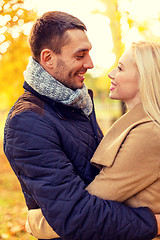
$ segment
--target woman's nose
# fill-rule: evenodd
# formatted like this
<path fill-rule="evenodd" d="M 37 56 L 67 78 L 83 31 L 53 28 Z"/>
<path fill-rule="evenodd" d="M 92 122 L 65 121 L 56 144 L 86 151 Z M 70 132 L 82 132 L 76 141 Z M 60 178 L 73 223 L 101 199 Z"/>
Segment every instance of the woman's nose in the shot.
<path fill-rule="evenodd" d="M 108 73 L 108 77 L 111 79 L 114 79 L 115 77 L 115 69 L 112 70 L 112 71 Z"/>

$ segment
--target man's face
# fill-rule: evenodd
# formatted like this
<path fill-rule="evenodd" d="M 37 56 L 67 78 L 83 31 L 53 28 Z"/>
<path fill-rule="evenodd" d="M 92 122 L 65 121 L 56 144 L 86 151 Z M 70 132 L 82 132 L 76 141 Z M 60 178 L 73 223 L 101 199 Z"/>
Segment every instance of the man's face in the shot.
<path fill-rule="evenodd" d="M 85 76 L 84 76 L 87 71 L 87 69 L 91 69 L 94 67 L 93 64 L 92 60 L 89 54 L 89 50 L 90 51 L 92 47 L 85 32 L 81 30 L 77 29 L 72 29 L 74 30 L 67 30 L 67 32 L 70 38 L 70 41 L 68 45 L 64 46 L 61 50 L 61 54 L 58 55 L 57 54 L 53 64 L 54 65 L 51 74 L 54 78 L 69 88 L 73 89 L 74 90 L 82 88 L 84 80 L 85 80 Z"/>

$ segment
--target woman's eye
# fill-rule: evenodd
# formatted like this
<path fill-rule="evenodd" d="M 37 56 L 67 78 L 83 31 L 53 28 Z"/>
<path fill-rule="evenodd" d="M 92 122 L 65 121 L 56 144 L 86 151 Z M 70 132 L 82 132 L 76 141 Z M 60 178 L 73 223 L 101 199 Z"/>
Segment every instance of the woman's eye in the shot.
<path fill-rule="evenodd" d="M 119 65 L 118 67 L 118 70 L 121 71 L 122 71 L 122 69 Z"/>

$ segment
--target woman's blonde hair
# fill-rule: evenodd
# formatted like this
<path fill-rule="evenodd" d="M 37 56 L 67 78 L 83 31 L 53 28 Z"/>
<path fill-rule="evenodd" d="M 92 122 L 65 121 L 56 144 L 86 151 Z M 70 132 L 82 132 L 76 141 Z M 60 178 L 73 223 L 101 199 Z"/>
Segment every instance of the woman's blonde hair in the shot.
<path fill-rule="evenodd" d="M 160 125 L 160 43 L 155 42 L 141 41 L 142 42 L 132 43 L 132 47 L 133 53 L 137 67 L 139 72 L 140 80 L 140 91 L 142 103 L 143 107 L 145 111 L 150 117 L 153 120 L 159 125 Z"/>

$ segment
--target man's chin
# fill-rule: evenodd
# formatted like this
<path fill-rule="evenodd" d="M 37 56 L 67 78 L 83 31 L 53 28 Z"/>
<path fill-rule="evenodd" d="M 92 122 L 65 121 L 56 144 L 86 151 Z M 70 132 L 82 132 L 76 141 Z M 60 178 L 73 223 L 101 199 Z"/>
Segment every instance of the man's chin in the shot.
<path fill-rule="evenodd" d="M 84 85 L 84 83 L 81 84 L 80 84 L 77 86 L 71 87 L 72 90 L 82 89 Z"/>
<path fill-rule="evenodd" d="M 83 88 L 84 84 L 84 83 L 83 81 L 80 85 L 79 89 L 80 87 L 80 89 Z"/>

